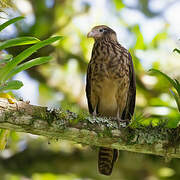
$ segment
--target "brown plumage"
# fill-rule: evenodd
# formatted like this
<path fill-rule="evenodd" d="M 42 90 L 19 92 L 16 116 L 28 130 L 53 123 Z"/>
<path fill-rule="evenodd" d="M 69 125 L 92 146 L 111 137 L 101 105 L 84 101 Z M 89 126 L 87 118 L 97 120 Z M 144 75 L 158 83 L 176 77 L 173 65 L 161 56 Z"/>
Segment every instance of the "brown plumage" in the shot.
<path fill-rule="evenodd" d="M 87 72 L 87 76 L 86 93 L 88 102 L 89 112 L 95 116 L 110 117 L 116 117 L 119 125 L 119 121 L 130 121 L 131 118 L 134 112 L 136 92 L 135 74 L 134 71 L 132 59 L 130 53 L 123 47 L 118 43 L 115 31 L 104 25 L 94 27 L 88 34 L 88 37 L 92 37 L 95 41 L 90 62 L 89 63 Z M 108 148 L 100 147 L 98 164 L 99 172 L 105 175 L 111 175 L 114 164 L 118 157 L 118 150 Z"/>

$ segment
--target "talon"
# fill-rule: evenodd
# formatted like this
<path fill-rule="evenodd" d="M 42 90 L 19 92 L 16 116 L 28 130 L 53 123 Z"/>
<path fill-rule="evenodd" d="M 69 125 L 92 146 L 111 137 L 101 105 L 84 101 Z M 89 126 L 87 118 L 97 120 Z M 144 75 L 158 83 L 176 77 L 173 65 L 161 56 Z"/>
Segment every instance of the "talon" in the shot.
<path fill-rule="evenodd" d="M 119 129 L 123 127 L 119 125 L 121 124 L 119 123 L 126 123 L 126 127 L 129 122 L 129 119 L 125 119 L 117 118 L 117 122 L 118 126 Z"/>

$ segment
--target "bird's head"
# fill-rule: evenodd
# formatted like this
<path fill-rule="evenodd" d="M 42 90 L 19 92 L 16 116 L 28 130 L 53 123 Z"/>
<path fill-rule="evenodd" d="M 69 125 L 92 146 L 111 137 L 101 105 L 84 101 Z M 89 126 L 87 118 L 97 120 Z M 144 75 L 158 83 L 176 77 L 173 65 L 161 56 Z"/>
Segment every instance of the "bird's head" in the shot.
<path fill-rule="evenodd" d="M 116 32 L 112 29 L 105 25 L 98 25 L 100 26 L 96 26 L 92 28 L 92 29 L 87 35 L 88 38 L 94 38 L 95 40 L 106 39 L 117 41 Z"/>

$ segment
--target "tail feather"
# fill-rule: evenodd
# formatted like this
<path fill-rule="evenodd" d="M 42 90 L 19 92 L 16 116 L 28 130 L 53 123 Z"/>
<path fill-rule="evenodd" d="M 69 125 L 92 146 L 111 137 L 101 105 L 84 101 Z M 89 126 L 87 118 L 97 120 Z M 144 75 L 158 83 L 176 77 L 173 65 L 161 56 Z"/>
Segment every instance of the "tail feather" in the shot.
<path fill-rule="evenodd" d="M 98 168 L 100 173 L 106 175 L 111 175 L 114 164 L 116 161 L 118 157 L 118 150 L 116 149 L 112 149 L 108 148 L 100 147 L 99 151 L 98 164 Z"/>

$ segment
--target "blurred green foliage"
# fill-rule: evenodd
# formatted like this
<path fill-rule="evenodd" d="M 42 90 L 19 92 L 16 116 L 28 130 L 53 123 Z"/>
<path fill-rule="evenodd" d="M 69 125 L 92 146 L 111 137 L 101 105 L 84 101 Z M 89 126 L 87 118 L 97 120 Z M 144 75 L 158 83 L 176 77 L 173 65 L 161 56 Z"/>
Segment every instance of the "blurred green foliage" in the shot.
<path fill-rule="evenodd" d="M 49 62 L 49 61 L 53 58 L 49 56 L 36 58 L 24 63 L 22 63 L 21 63 L 24 59 L 28 57 L 36 51 L 44 46 L 48 45 L 62 38 L 63 37 L 57 36 L 45 40 L 41 42 L 40 41 L 39 39 L 32 37 L 20 37 L 7 40 L 1 43 L 0 44 L 0 50 L 6 49 L 10 47 L 20 46 L 24 45 L 33 44 L 37 43 L 37 44 L 25 50 L 19 54 L 15 57 L 14 58 L 11 54 L 9 59 L 8 57 L 8 60 L 6 56 L 2 56 L 0 59 L 0 64 L 4 66 L 0 67 L 0 97 L 4 97 L 8 98 L 8 100 L 13 98 L 8 94 L 6 93 L 2 93 L 5 91 L 16 90 L 20 89 L 23 85 L 24 84 L 20 81 L 16 80 L 10 80 L 14 75 L 24 70 L 26 70 L 34 66 L 35 66 Z M 5 147 L 7 143 L 9 135 L 9 130 L 0 130 L 0 150 L 4 150 Z M 12 24 L 24 18 L 20 16 L 7 21 L 4 23 L 0 25 L 0 31 L 1 31 L 11 24 Z M 15 103 L 11 99 L 11 103 Z M 22 64 L 18 65 L 20 63 Z"/>
<path fill-rule="evenodd" d="M 175 79 L 176 80 L 174 80 L 164 73 L 158 70 L 154 69 L 150 69 L 150 71 L 157 73 L 161 75 L 167 79 L 174 88 L 176 91 L 175 91 L 171 89 L 170 90 L 170 91 L 174 98 L 177 104 L 177 106 L 180 113 L 180 85 L 179 81 Z"/>
<path fill-rule="evenodd" d="M 130 4 L 127 0 L 100 1 L 76 0 L 17 0 L 9 11 L 9 5 L 0 7 L 5 13 L 0 15 L 0 17 L 11 19 L 16 16 L 26 16 L 23 20 L 11 26 L 11 30 L 3 30 L 0 34 L 1 42 L 0 47 L 7 47 L 6 51 L 0 51 L 1 67 L 8 63 L 12 58 L 17 56 L 28 48 L 32 48 L 28 44 L 14 47 L 10 47 L 13 43 L 11 33 L 16 40 L 20 37 L 30 36 L 42 40 L 39 42 L 35 42 L 35 46 L 52 36 L 64 36 L 60 44 L 53 44 L 46 46 L 31 54 L 27 58 L 23 55 L 24 69 L 21 62 L 15 72 L 31 67 L 28 63 L 40 57 L 52 56 L 53 60 L 46 64 L 28 69 L 19 75 L 26 81 L 27 77 L 34 80 L 38 84 L 38 88 L 31 84 L 34 95 L 37 99 L 37 104 L 52 107 L 61 107 L 78 113 L 87 114 L 87 106 L 85 98 L 85 75 L 88 62 L 90 58 L 93 41 L 86 38 L 87 32 L 95 25 L 105 23 L 115 29 L 118 34 L 119 42 L 128 48 L 131 53 L 135 67 L 137 84 L 137 93 L 136 112 L 131 125 L 136 126 L 136 122 L 146 125 L 152 124 L 157 125 L 162 122 L 167 122 L 168 127 L 175 128 L 179 124 L 180 114 L 177 108 L 177 104 L 178 91 L 175 90 L 173 83 L 169 83 L 163 75 L 156 75 L 146 71 L 151 68 L 159 70 L 170 77 L 176 83 L 180 81 L 179 64 L 179 54 L 171 51 L 177 46 L 171 36 L 170 31 L 171 26 L 164 18 L 166 11 L 178 1 L 166 1 L 164 8 L 160 5 L 154 10 L 151 5 L 156 3 L 152 0 L 137 0 Z M 0 170 L 2 178 L 6 180 L 21 179 L 59 179 L 63 180 L 70 179 L 85 179 L 102 180 L 106 179 L 117 180 L 132 180 L 169 179 L 178 180 L 180 177 L 179 160 L 175 159 L 166 163 L 163 159 L 156 156 L 145 155 L 141 155 L 133 153 L 121 152 L 118 163 L 111 177 L 105 177 L 98 174 L 96 170 L 97 153 L 94 147 L 92 149 L 68 142 L 55 142 L 50 140 L 50 144 L 44 139 L 26 134 L 11 132 L 9 142 L 5 151 L 1 153 L 0 162 Z M 147 25 L 141 22 L 143 18 L 153 24 L 149 27 L 148 33 L 144 33 L 143 29 Z M 157 30 L 152 20 L 158 20 L 162 24 L 161 28 Z M 8 73 L 4 69 L 1 77 Z M 26 99 L 32 99 L 29 96 L 27 88 L 27 92 Z M 175 52 L 179 52 L 179 48 L 176 48 Z M 133 23 L 130 19 L 134 16 Z M 135 20 L 140 16 L 139 21 Z M 172 93 L 168 93 L 170 88 Z M 17 79 L 17 75 L 13 78 Z"/>
<path fill-rule="evenodd" d="M 7 59 L 5 55 L 4 57 L 6 58 L 1 57 L 0 62 L 0 64 L 4 64 L 3 65 L 0 69 L 0 92 L 7 90 L 20 89 L 23 85 L 23 83 L 19 81 L 11 81 L 5 82 L 14 76 L 16 74 L 24 70 L 26 70 L 34 66 L 48 62 L 51 58 L 50 56 L 37 58 L 22 64 L 18 66 L 18 64 L 28 57 L 32 54 L 39 49 L 52 43 L 63 38 L 59 36 L 57 36 L 45 40 L 41 42 L 39 39 L 32 37 L 20 37 L 7 40 L 1 43 L 0 44 L 0 50 L 6 49 L 12 47 L 25 45 L 32 44 L 37 44 L 35 45 L 30 47 L 19 54 L 15 57 L 14 58 L 11 54 L 9 59 Z M 11 24 L 12 24 L 24 18 L 25 17 L 16 17 L 0 25 L 0 31 L 1 31 Z"/>

